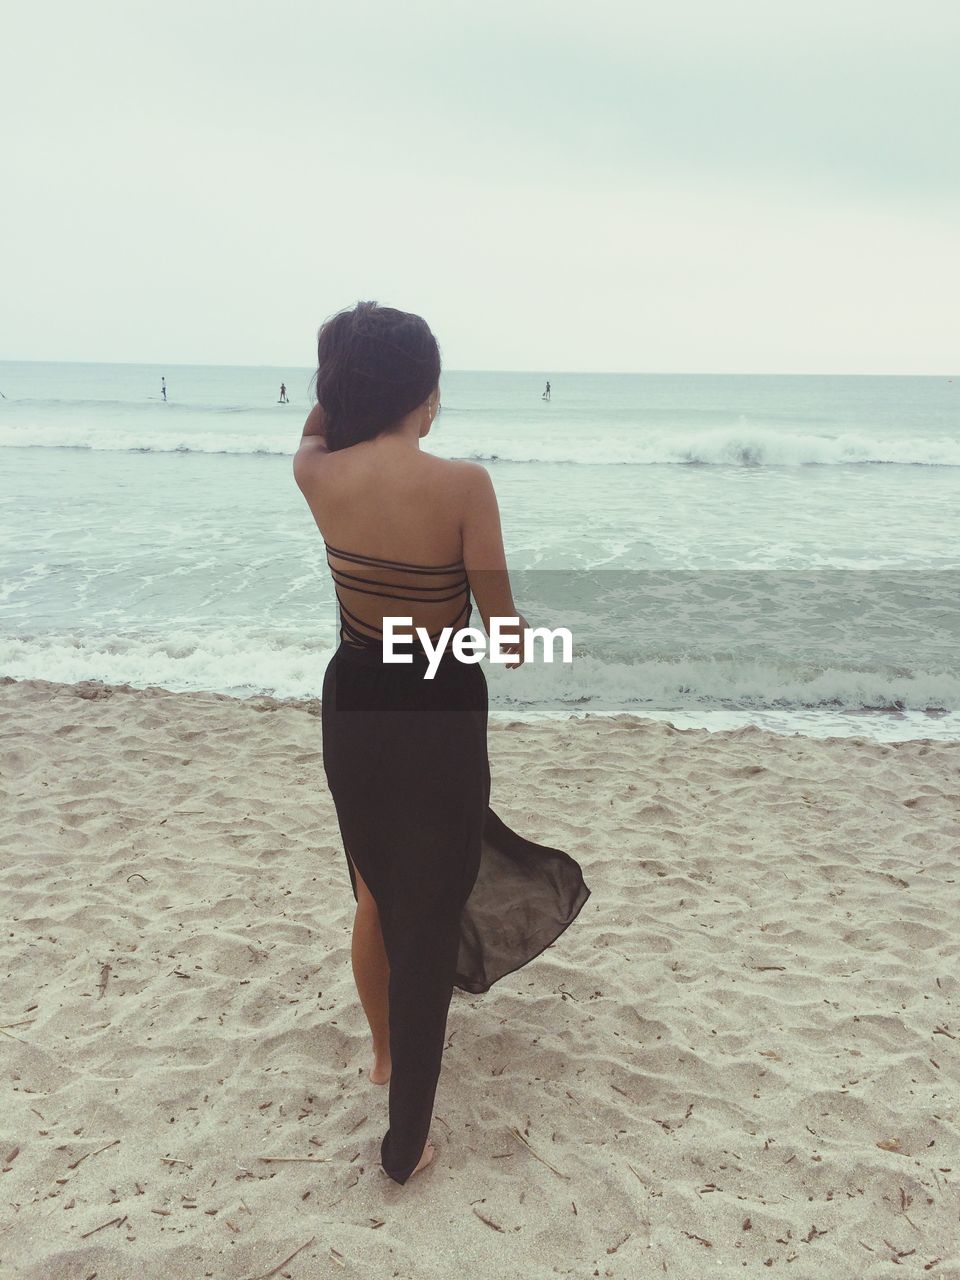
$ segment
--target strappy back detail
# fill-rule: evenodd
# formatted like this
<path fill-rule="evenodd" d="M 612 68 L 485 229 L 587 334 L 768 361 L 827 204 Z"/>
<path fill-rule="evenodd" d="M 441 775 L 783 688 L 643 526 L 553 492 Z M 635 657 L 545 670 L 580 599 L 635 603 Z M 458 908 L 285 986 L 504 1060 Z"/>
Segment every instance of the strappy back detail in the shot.
<path fill-rule="evenodd" d="M 328 565 L 334 582 L 340 614 L 340 634 L 343 641 L 357 647 L 369 648 L 382 645 L 383 629 L 357 615 L 344 602 L 344 594 L 348 593 L 410 603 L 433 604 L 461 601 L 457 614 L 429 636 L 432 642 L 437 641 L 444 627 L 468 624 L 472 611 L 468 578 L 462 558 L 450 564 L 429 566 L 373 557 L 333 547 L 324 540 Z M 389 572 L 399 577 L 400 581 L 387 581 L 333 564 L 331 557 L 353 568 Z M 440 576 L 454 580 L 440 583 L 434 580 Z"/>

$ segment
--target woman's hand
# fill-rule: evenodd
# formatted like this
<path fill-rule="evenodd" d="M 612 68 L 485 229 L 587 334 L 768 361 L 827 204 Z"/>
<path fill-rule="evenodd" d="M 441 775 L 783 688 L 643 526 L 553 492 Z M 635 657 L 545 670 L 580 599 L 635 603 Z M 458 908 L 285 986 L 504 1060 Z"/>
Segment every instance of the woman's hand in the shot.
<path fill-rule="evenodd" d="M 508 669 L 515 669 L 524 663 L 524 636 L 529 627 L 528 622 L 522 614 L 517 614 L 519 625 L 517 629 L 518 639 L 517 643 L 503 643 L 500 647 L 502 653 L 513 655 L 516 660 L 505 663 Z"/>

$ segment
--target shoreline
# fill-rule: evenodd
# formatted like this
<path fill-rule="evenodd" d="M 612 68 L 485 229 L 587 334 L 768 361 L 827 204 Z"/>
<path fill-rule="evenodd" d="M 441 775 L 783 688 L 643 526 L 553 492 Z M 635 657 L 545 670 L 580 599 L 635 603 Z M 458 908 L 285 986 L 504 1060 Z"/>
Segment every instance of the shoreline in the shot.
<path fill-rule="evenodd" d="M 811 732 L 811 723 L 796 727 L 757 723 L 758 719 L 772 715 L 766 710 L 705 710 L 699 714 L 686 710 L 642 711 L 539 708 L 529 712 L 522 708 L 497 706 L 492 701 L 489 711 L 489 725 L 524 726 L 575 723 L 582 721 L 621 721 L 639 724 L 662 724 L 683 733 L 694 731 L 712 734 L 733 734 L 752 728 L 778 738 L 889 744 L 916 742 L 947 745 L 960 742 L 960 724 L 952 737 L 930 736 L 919 732 L 925 724 L 941 724 L 946 718 L 955 719 L 955 712 L 902 712 L 895 708 L 848 710 L 822 713 L 823 724 L 817 732 Z M 280 696 L 264 693 L 238 695 L 209 689 L 174 689 L 161 685 L 136 685 L 92 679 L 61 681 L 37 677 L 13 677 L 5 675 L 0 676 L 0 689 L 12 685 L 46 687 L 94 700 L 121 694 L 141 694 L 151 697 L 203 698 L 252 706 L 258 710 L 294 709 L 319 716 L 321 700 L 319 696 Z M 849 732 L 829 732 L 837 727 L 829 718 L 844 717 Z M 886 729 L 885 735 L 857 731 L 860 723 Z M 892 721 L 904 730 L 903 736 L 891 736 Z M 698 723 L 706 719 L 716 720 L 715 725 Z"/>
<path fill-rule="evenodd" d="M 827 1280 L 887 1275 L 898 1250 L 934 1280 L 960 1274 L 952 1183 L 960 987 L 957 962 L 960 743 L 782 736 L 750 725 L 737 730 L 680 729 L 630 716 L 490 723 L 491 804 L 517 831 L 574 855 L 593 894 L 579 919 L 544 954 L 479 997 L 454 990 L 432 1131 L 436 1160 L 404 1188 L 391 1185 L 377 1164 L 388 1093 L 369 1082 L 370 1036 L 350 971 L 354 901 L 320 755 L 319 702 L 4 678 L 0 683 L 0 887 L 9 912 L 2 947 L 6 1104 L 0 1131 L 8 1212 L 0 1228 L 0 1268 L 28 1280 L 212 1275 L 247 1280 L 304 1247 L 292 1276 L 328 1267 L 330 1248 L 365 1272 L 450 1280 L 450 1249 L 483 1280 L 510 1274 L 686 1275 L 800 1262 Z"/>

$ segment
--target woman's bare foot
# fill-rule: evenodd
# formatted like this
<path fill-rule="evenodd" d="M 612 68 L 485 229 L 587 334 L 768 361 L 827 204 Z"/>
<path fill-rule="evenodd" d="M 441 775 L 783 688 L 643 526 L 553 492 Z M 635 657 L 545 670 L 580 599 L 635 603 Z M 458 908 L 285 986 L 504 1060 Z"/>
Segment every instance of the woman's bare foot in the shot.
<path fill-rule="evenodd" d="M 392 1064 L 389 1057 L 384 1058 L 376 1058 L 374 1064 L 369 1073 L 369 1077 L 372 1082 L 379 1085 L 387 1084 L 391 1076 Z"/>
<path fill-rule="evenodd" d="M 432 1142 L 427 1141 L 419 1162 L 409 1176 L 407 1180 L 423 1169 L 432 1162 L 436 1153 Z M 381 1165 L 382 1172 L 386 1175 L 386 1171 Z"/>
<path fill-rule="evenodd" d="M 431 1163 L 436 1153 L 433 1144 L 428 1141 L 425 1146 L 424 1151 L 418 1164 L 410 1176 L 411 1177 Z"/>

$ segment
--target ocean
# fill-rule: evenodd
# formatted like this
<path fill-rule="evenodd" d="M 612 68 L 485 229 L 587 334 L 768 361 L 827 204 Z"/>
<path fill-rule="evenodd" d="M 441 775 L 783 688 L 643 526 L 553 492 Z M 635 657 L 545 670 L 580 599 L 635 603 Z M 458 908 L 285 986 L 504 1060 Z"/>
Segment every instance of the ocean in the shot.
<path fill-rule="evenodd" d="M 517 603 L 532 624 L 569 627 L 575 643 L 572 665 L 533 663 L 513 672 L 487 664 L 492 714 L 515 718 L 600 714 L 649 715 L 685 727 L 727 728 L 750 723 L 785 733 L 883 738 L 960 738 L 960 377 L 788 376 L 558 373 L 448 371 L 441 376 L 441 411 L 423 447 L 441 456 L 479 460 L 496 484 Z M 310 404 L 311 369 L 0 362 L 0 675 L 70 682 L 88 680 L 248 696 L 317 697 L 336 638 L 335 602 L 318 530 L 292 476 L 291 463 Z M 277 404 L 281 380 L 292 402 Z"/>

